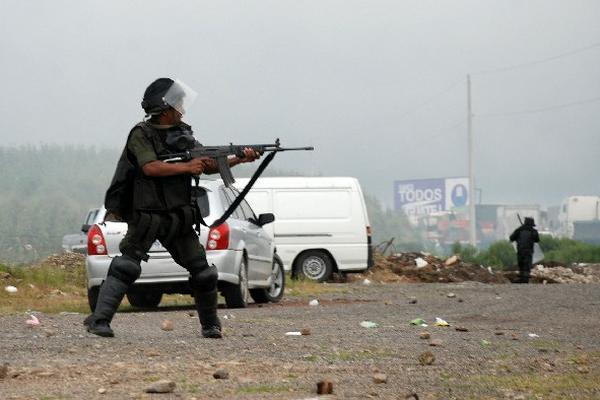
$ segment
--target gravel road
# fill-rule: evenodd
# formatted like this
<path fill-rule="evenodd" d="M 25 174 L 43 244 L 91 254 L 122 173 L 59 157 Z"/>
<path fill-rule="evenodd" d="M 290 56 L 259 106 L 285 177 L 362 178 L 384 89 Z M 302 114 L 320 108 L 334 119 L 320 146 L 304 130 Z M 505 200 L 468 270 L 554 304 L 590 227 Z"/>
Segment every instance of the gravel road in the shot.
<path fill-rule="evenodd" d="M 112 323 L 117 336 L 111 340 L 86 334 L 82 325 L 83 315 L 38 315 L 41 325 L 34 327 L 26 326 L 24 315 L 0 316 L 0 365 L 9 364 L 0 371 L 0 399 L 206 399 L 210 398 L 233 399 L 307 399 L 317 397 L 316 383 L 324 379 L 333 382 L 333 398 L 436 399 L 512 399 L 561 398 L 600 399 L 600 285 L 494 285 L 467 282 L 459 284 L 329 284 L 336 291 L 319 296 L 319 306 L 309 306 L 306 296 L 287 296 L 280 304 L 242 309 L 219 309 L 226 336 L 223 341 L 199 338 L 197 317 L 191 308 L 163 308 L 156 312 L 119 312 Z M 147 394 L 144 390 L 154 382 L 163 379 L 175 382 L 174 392 L 165 394 Z M 419 356 L 428 350 L 436 359 L 431 365 L 420 365 Z M 428 327 L 411 326 L 408 322 L 418 317 L 427 321 Z M 286 337 L 286 332 L 310 329 L 310 335 Z M 214 379 L 213 374 L 219 369 L 228 371 L 229 379 Z M 451 327 L 433 326 L 434 317 L 444 318 Z M 173 331 L 160 330 L 165 319 L 173 321 Z M 361 321 L 375 322 L 379 326 L 372 328 L 361 327 Z M 430 334 L 429 340 L 419 338 L 424 331 Z"/>

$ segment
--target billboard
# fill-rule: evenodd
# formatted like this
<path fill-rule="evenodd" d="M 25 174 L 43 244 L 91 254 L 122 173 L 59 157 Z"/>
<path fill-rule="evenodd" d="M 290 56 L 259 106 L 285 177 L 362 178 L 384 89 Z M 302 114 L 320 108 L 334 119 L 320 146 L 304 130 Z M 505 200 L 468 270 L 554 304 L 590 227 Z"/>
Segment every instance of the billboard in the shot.
<path fill-rule="evenodd" d="M 439 212 L 463 209 L 469 205 L 469 180 L 466 176 L 456 178 L 442 178 L 396 181 L 394 183 L 394 208 L 398 211 L 402 211 L 408 216 L 414 218 Z"/>

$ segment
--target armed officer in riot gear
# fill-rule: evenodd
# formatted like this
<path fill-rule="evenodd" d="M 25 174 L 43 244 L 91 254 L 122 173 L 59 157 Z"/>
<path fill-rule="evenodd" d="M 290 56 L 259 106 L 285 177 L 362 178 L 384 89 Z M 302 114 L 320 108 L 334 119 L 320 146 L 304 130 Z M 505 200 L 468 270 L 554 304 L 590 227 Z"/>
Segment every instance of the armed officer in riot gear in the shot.
<path fill-rule="evenodd" d="M 202 336 L 209 338 L 222 338 L 221 325 L 217 315 L 217 286 L 218 274 L 215 266 L 208 264 L 205 251 L 194 228 L 199 220 L 199 210 L 192 198 L 191 177 L 206 173 L 215 173 L 219 171 L 216 162 L 209 158 L 195 158 L 187 162 L 169 163 L 158 160 L 171 153 L 182 151 L 179 147 L 191 138 L 191 127 L 182 122 L 182 117 L 195 97 L 195 93 L 182 82 L 160 77 L 146 88 L 142 103 L 147 119 L 137 125 L 131 130 L 106 197 L 107 221 L 112 218 L 128 222 L 128 232 L 119 245 L 122 255 L 114 258 L 110 265 L 106 279 L 101 287 L 94 312 L 84 322 L 88 331 L 99 336 L 110 337 L 114 336 L 110 323 L 120 303 L 131 285 L 141 275 L 141 260 L 147 261 L 150 248 L 157 238 L 173 257 L 174 261 L 188 270 L 190 274 L 189 283 L 192 290 L 201 325 Z M 228 160 L 230 166 L 245 162 L 252 162 L 261 156 L 255 151 L 246 147 L 243 157 Z"/>
<path fill-rule="evenodd" d="M 523 224 L 512 233 L 509 238 L 512 243 L 516 241 L 517 247 L 517 254 L 519 270 L 519 278 L 518 283 L 528 283 L 532 266 L 532 259 L 534 251 L 534 244 L 540 241 L 538 232 L 535 228 L 535 222 L 533 218 L 529 217 L 525 217 Z"/>

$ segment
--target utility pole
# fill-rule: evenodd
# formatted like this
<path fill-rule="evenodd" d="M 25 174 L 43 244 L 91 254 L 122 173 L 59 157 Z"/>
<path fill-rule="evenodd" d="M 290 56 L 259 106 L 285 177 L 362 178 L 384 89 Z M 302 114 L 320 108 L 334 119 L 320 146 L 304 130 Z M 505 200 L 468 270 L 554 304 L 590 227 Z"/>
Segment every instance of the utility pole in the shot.
<path fill-rule="evenodd" d="M 473 144 L 472 121 L 473 116 L 471 106 L 471 81 L 469 73 L 467 76 L 467 87 L 468 129 L 468 164 L 469 186 L 469 202 L 470 244 L 475 247 L 477 242 L 476 240 L 475 201 L 474 191 L 475 193 L 475 187 L 473 173 Z"/>

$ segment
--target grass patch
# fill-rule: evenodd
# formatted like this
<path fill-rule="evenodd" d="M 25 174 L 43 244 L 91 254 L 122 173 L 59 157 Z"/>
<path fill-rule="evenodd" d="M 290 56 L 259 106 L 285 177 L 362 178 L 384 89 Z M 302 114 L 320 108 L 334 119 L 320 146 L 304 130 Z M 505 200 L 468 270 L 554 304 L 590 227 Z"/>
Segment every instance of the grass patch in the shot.
<path fill-rule="evenodd" d="M 335 352 L 330 354 L 325 357 L 328 361 L 332 362 L 341 361 L 353 361 L 374 360 L 388 357 L 392 354 L 387 351 L 381 351 L 362 350 L 358 351 L 341 351 Z"/>
<path fill-rule="evenodd" d="M 258 385 L 246 386 L 239 389 L 237 393 L 254 394 L 258 394 L 277 393 L 288 392 L 290 388 L 289 386 L 277 385 L 268 385 Z"/>
<path fill-rule="evenodd" d="M 291 279 L 290 274 L 286 274 L 286 280 L 285 295 L 288 295 L 302 297 L 310 297 L 328 293 L 347 293 L 350 291 L 346 285 L 334 285 L 326 283 L 321 283 L 301 277 L 297 279 Z"/>
<path fill-rule="evenodd" d="M 485 393 L 489 395 L 493 393 L 500 395 L 506 391 L 515 391 L 525 393 L 535 398 L 552 399 L 562 399 L 574 395 L 578 398 L 594 398 L 592 397 L 585 397 L 585 392 L 591 393 L 600 389 L 600 377 L 596 374 L 565 373 L 561 374 L 553 374 L 549 376 L 545 376 L 538 374 L 523 374 L 522 373 L 509 375 L 477 375 L 469 377 L 462 377 L 464 385 L 460 385 L 461 390 L 473 393 L 473 398 L 477 398 L 476 393 Z M 462 396 L 468 396 L 468 394 L 463 393 Z"/>
<path fill-rule="evenodd" d="M 560 349 L 560 343 L 557 341 L 551 340 L 537 339 L 536 339 L 532 341 L 532 343 L 533 347 L 539 350 L 545 350 L 547 351 Z"/>
<path fill-rule="evenodd" d="M 6 274 L 0 293 L 0 314 L 13 314 L 33 310 L 46 313 L 71 312 L 85 312 L 89 311 L 87 300 L 86 282 L 85 273 L 83 265 L 72 268 L 62 268 L 58 266 L 44 264 L 27 267 L 15 267 L 0 265 L 0 274 Z M 4 287 L 9 285 L 17 287 L 18 292 L 12 294 L 5 291 Z"/>

